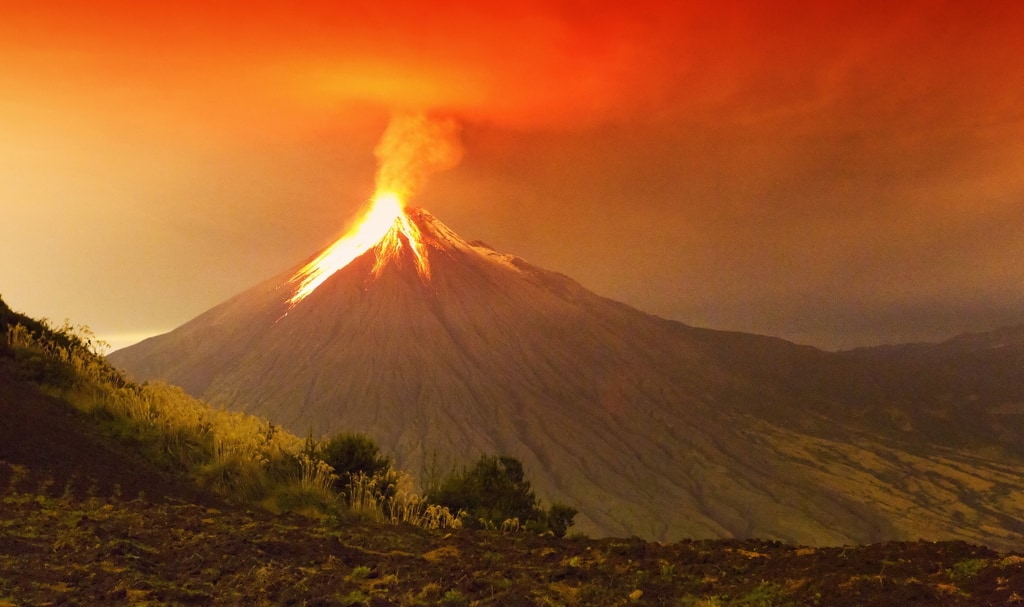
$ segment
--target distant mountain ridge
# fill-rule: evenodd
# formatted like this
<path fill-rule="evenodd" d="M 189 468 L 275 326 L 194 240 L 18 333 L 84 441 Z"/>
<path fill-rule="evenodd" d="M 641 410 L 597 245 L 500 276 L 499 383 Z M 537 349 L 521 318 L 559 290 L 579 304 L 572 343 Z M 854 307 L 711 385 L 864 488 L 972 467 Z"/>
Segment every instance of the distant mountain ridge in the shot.
<path fill-rule="evenodd" d="M 832 353 L 771 338 L 690 328 L 691 338 L 699 340 L 721 363 L 740 368 L 765 384 L 782 386 L 806 403 L 831 403 L 832 413 L 846 411 L 846 421 L 873 433 L 903 440 L 927 439 L 937 446 L 993 450 L 1015 457 L 1024 457 L 1024 418 L 1007 417 L 1008 412 L 1024 406 L 1024 324 L 981 333 L 964 334 L 938 343 L 899 344 L 856 349 Z M 912 417 L 920 422 L 913 433 L 905 426 Z"/>
<path fill-rule="evenodd" d="M 636 535 L 651 539 L 759 536 L 806 544 L 841 544 L 905 538 L 964 539 L 1002 548 L 1024 544 L 1024 481 L 1018 473 L 1024 424 L 1024 340 L 1011 330 L 1001 337 L 1004 348 L 971 347 L 993 337 L 976 336 L 938 344 L 830 353 L 774 338 L 696 328 L 652 316 L 587 291 L 572 279 L 461 238 L 424 210 L 408 211 L 426 242 L 432 277 L 424 282 L 406 254 L 391 261 L 375 279 L 373 249 L 344 267 L 293 308 L 288 305 L 294 271 L 280 275 L 217 306 L 171 332 L 111 354 L 109 360 L 139 379 L 162 378 L 212 402 L 263 416 L 300 434 L 360 431 L 373 435 L 401 466 L 416 473 L 433 463 L 463 463 L 484 452 L 519 456 L 542 497 L 579 507 L 578 528 L 591 534 Z"/>

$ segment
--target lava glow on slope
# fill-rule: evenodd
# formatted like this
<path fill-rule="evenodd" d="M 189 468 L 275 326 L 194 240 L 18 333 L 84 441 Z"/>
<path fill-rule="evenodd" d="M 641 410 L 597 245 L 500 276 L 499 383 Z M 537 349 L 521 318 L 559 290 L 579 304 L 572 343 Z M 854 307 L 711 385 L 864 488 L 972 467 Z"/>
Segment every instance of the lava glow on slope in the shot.
<path fill-rule="evenodd" d="M 369 208 L 362 217 L 350 230 L 294 275 L 290 282 L 297 285 L 295 292 L 287 302 L 294 307 L 337 271 L 345 267 L 356 258 L 371 249 L 376 250 L 376 259 L 373 269 L 374 276 L 378 277 L 390 261 L 396 259 L 402 254 L 403 242 L 407 243 L 413 255 L 417 270 L 422 279 L 429 280 L 430 273 L 427 255 L 420 230 L 404 211 L 404 206 L 399 196 L 393 192 L 386 191 L 375 194 Z"/>
<path fill-rule="evenodd" d="M 297 285 L 294 293 L 288 301 L 291 306 L 297 305 L 332 275 L 369 250 L 375 249 L 376 258 L 372 271 L 374 277 L 379 277 L 390 261 L 399 259 L 407 246 L 421 280 L 429 283 L 430 271 L 423 236 L 419 228 L 404 210 L 406 200 L 424 181 L 429 174 L 452 167 L 460 161 L 462 150 L 458 138 L 458 124 L 452 120 L 413 113 L 393 115 L 374 153 L 379 162 L 376 178 L 376 192 L 368 208 L 348 232 L 295 274 L 288 283 Z"/>

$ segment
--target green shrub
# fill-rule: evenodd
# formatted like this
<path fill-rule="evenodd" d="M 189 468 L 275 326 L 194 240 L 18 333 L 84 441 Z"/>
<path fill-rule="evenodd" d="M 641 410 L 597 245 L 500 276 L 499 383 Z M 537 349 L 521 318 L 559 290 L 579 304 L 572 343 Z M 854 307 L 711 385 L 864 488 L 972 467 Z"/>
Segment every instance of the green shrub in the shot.
<path fill-rule="evenodd" d="M 546 514 L 546 520 L 548 529 L 557 537 L 564 537 L 567 531 L 574 523 L 575 514 L 578 514 L 578 510 L 572 507 L 563 504 L 555 503 L 549 509 Z"/>
<path fill-rule="evenodd" d="M 505 520 L 516 518 L 522 521 L 536 519 L 538 515 L 538 501 L 529 483 L 524 477 L 522 465 L 517 459 L 506 456 L 482 456 L 473 467 L 451 472 L 429 496 L 432 502 L 445 506 L 452 510 L 464 510 L 469 514 L 469 526 L 499 528 Z"/>
<path fill-rule="evenodd" d="M 331 466 L 343 485 L 348 484 L 353 477 L 361 473 L 371 477 L 385 475 L 392 468 L 390 459 L 382 455 L 375 441 L 364 435 L 355 433 L 340 434 L 317 446 L 315 456 Z"/>
<path fill-rule="evenodd" d="M 988 560 L 979 558 L 971 558 L 955 563 L 949 573 L 951 580 L 959 582 L 966 581 L 975 578 L 983 568 L 988 565 Z"/>
<path fill-rule="evenodd" d="M 465 511 L 468 517 L 467 525 L 475 528 L 510 529 L 524 528 L 537 532 L 550 531 L 561 538 L 572 524 L 576 509 L 556 503 L 547 513 L 540 509 L 538 500 L 529 481 L 525 479 L 522 463 L 512 456 L 482 456 L 471 468 L 453 471 L 428 494 L 428 499 L 433 503 L 446 507 L 452 511 Z"/>

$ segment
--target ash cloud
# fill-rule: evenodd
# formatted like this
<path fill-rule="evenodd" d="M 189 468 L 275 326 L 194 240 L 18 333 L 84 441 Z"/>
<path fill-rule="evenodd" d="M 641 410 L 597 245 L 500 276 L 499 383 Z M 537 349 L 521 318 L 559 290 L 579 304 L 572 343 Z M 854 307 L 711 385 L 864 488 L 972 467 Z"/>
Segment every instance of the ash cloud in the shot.
<path fill-rule="evenodd" d="M 460 125 L 454 118 L 432 117 L 422 113 L 403 113 L 393 115 L 374 152 L 378 160 L 377 190 L 395 192 L 404 203 L 420 188 L 430 174 L 452 168 L 462 159 L 463 150 L 459 137 Z"/>

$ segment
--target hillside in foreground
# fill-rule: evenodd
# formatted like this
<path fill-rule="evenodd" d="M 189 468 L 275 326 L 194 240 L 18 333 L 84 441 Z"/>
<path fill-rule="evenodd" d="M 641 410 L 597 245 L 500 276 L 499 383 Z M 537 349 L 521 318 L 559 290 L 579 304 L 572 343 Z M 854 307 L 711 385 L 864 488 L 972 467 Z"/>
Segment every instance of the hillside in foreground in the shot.
<path fill-rule="evenodd" d="M 0 605 L 80 604 L 301 605 L 733 605 L 963 605 L 1024 604 L 1024 555 L 998 552 L 963 542 L 891 542 L 864 546 L 804 547 L 759 540 L 686 540 L 666 545 L 631 539 L 556 538 L 523 532 L 433 530 L 334 516 L 311 518 L 234 504 L 197 487 L 197 479 L 142 448 L 139 438 L 112 436 L 103 415 L 85 413 L 68 398 L 75 392 L 54 392 L 53 377 L 76 384 L 78 372 L 58 361 L 21 356 L 0 339 Z M 0 301 L 0 325 L 33 320 L 11 313 Z"/>

